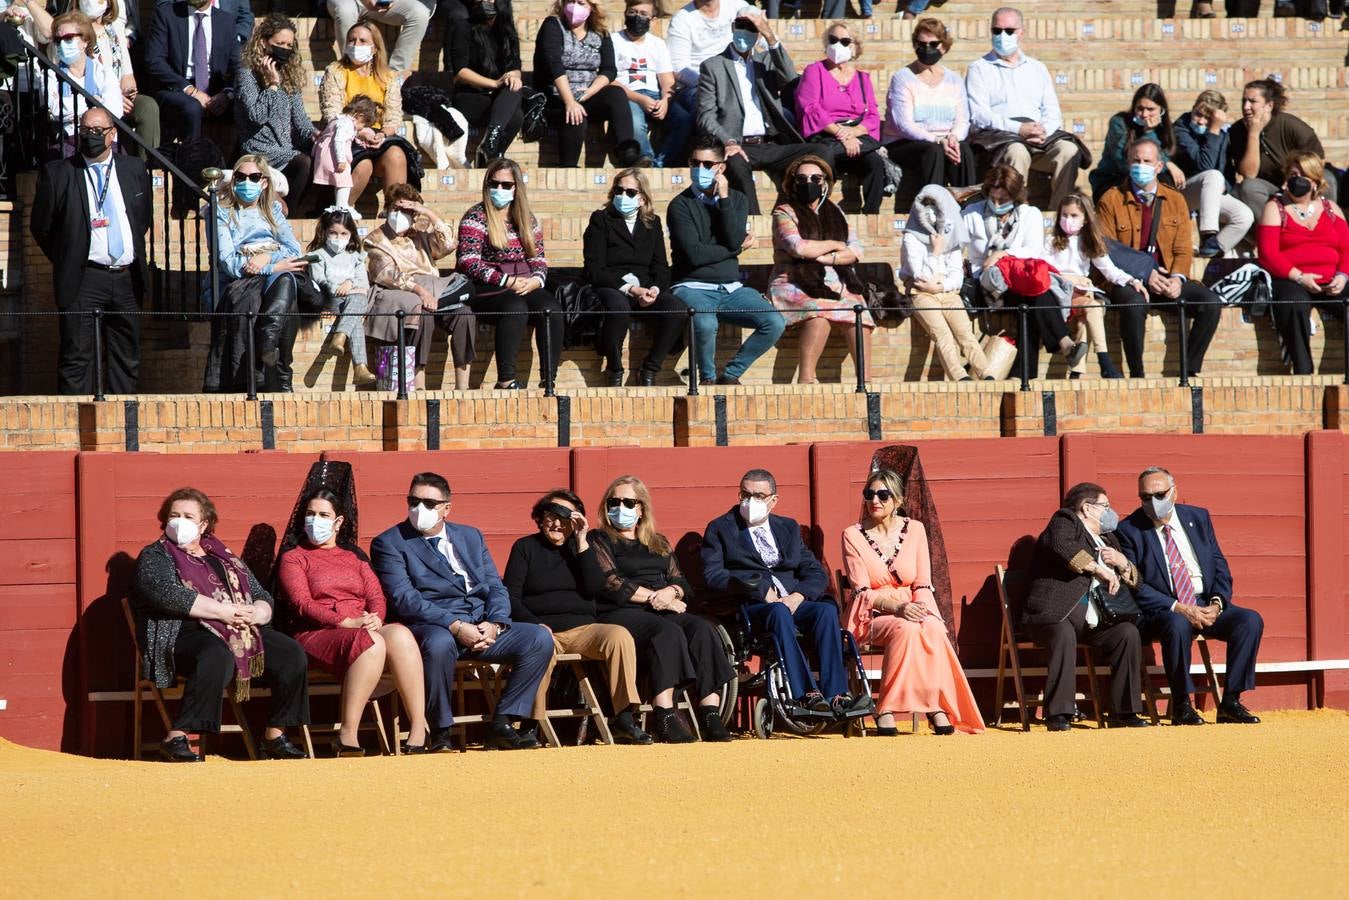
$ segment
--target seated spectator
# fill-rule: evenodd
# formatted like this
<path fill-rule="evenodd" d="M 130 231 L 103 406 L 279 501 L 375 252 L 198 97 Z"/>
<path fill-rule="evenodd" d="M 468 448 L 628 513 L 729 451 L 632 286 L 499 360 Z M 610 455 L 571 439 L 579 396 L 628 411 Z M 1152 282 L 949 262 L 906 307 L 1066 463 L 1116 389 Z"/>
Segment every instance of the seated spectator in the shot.
<path fill-rule="evenodd" d="M 297 277 L 301 277 L 307 264 L 276 193 L 269 164 L 261 155 L 242 155 L 232 170 L 231 191 L 220 193 L 216 224 L 222 310 L 236 315 L 211 317 L 212 336 L 204 387 L 205 392 L 243 392 L 252 377 L 259 390 L 292 392 L 293 345 L 299 328 Z M 255 371 L 248 372 L 244 313 L 254 312 Z"/>
<path fill-rule="evenodd" d="M 334 206 L 346 210 L 355 221 L 361 217 L 351 204 L 353 147 L 356 134 L 363 130 L 371 129 L 380 119 L 379 107 L 366 95 L 358 95 L 344 106 L 341 113 L 328 121 L 325 127 L 314 143 L 313 162 L 313 181 L 318 184 L 331 185 L 334 189 Z"/>
<path fill-rule="evenodd" d="M 1048 649 L 1048 660 L 1044 699 L 1045 722 L 1049 731 L 1069 731 L 1075 707 L 1077 644 L 1090 646 L 1110 666 L 1111 726 L 1146 727 L 1151 723 L 1137 715 L 1141 710 L 1140 669 L 1142 658 L 1139 630 L 1132 621 L 1105 623 L 1097 592 L 1112 594 L 1138 586 L 1139 570 L 1124 556 L 1115 529 L 1120 521 L 1101 486 L 1082 482 L 1068 490 L 1061 509 L 1055 512 L 1036 542 L 1029 592 L 1020 622 L 1026 636 Z"/>
<path fill-rule="evenodd" d="M 402 78 L 385 61 L 382 35 L 378 29 L 361 21 L 348 30 L 344 55 L 325 69 L 319 91 L 321 115 L 325 125 L 337 117 L 356 97 L 364 95 L 376 103 L 382 111 L 381 121 L 357 132 L 351 148 L 352 205 L 362 196 L 372 176 L 379 178 L 385 189 L 393 185 L 408 183 L 420 190 L 422 171 L 419 154 L 399 132 L 404 124 L 401 94 Z M 416 4 L 420 0 L 405 0 Z"/>
<path fill-rule="evenodd" d="M 680 342 L 687 315 L 685 306 L 671 291 L 664 230 L 653 203 L 646 178 L 638 168 L 621 169 L 612 180 L 606 205 L 592 213 L 582 238 L 585 275 L 605 310 L 597 347 L 606 364 L 606 385 L 622 386 L 624 375 L 622 351 L 631 323 L 630 309 L 643 312 L 639 320 L 651 332 L 651 345 L 637 375 L 638 385 L 653 386 L 665 360 Z"/>
<path fill-rule="evenodd" d="M 237 41 L 241 46 L 247 43 L 253 34 L 255 22 L 255 16 L 251 8 L 251 0 L 213 0 L 213 5 L 222 10 L 233 17 L 235 22 L 234 35 Z M 155 6 L 168 6 L 179 0 L 155 0 Z"/>
<path fill-rule="evenodd" d="M 76 81 L 89 93 L 97 97 L 111 114 L 120 119 L 125 108 L 118 78 L 112 67 L 99 60 L 93 23 L 84 13 L 76 11 L 55 16 L 52 25 L 53 42 L 48 46 L 48 55 L 59 69 Z M 64 136 L 62 155 L 70 155 L 75 147 L 80 114 L 90 106 L 83 97 L 79 97 L 58 78 L 46 78 L 47 108 Z"/>
<path fill-rule="evenodd" d="M 1231 124 L 1226 114 L 1227 102 L 1219 91 L 1207 90 L 1200 93 L 1192 110 L 1181 115 L 1175 124 L 1176 151 L 1173 160 L 1185 177 L 1183 191 L 1191 208 L 1199 210 L 1201 238 L 1200 256 L 1208 255 L 1216 247 L 1222 255 L 1230 252 L 1245 238 L 1254 222 L 1254 217 L 1246 205 L 1231 193 L 1231 167 L 1228 132 Z M 1219 180 L 1209 173 L 1216 173 L 1221 179 L 1222 194 L 1218 195 Z M 1217 218 L 1212 217 L 1216 195 Z"/>
<path fill-rule="evenodd" d="M 436 324 L 450 334 L 450 354 L 454 370 L 454 385 L 456 390 L 468 390 L 471 365 L 476 359 L 475 340 L 476 318 L 466 303 L 472 296 L 467 290 L 456 290 L 451 278 L 440 275 L 436 262 L 455 250 L 453 228 L 425 204 L 420 193 L 410 185 L 394 185 L 385 192 L 386 216 L 383 226 L 369 234 L 364 242 L 372 291 L 366 336 L 387 345 L 398 342 L 398 310 L 405 312 L 404 327 L 416 330 L 416 389 L 425 388 L 425 368 L 430 359 Z"/>
<path fill-rule="evenodd" d="M 311 661 L 341 680 L 341 727 L 332 747 L 335 757 L 364 756 L 358 737 L 362 714 L 386 669 L 392 676 L 410 720 L 409 736 L 401 751 L 409 754 L 426 753 L 425 687 L 420 653 L 415 639 L 405 625 L 387 622 L 387 606 L 382 586 L 357 543 L 355 525 L 348 513 L 349 505 L 331 491 L 320 487 L 303 500 L 299 521 L 293 522 L 277 566 L 277 581 L 285 600 L 290 604 L 292 633 Z"/>
<path fill-rule="evenodd" d="M 189 139 L 200 136 L 204 117 L 218 119 L 232 114 L 233 95 L 240 66 L 240 45 L 236 34 L 237 18 L 211 0 L 175 0 L 156 4 L 145 34 L 145 71 L 147 85 L 160 107 L 162 140 Z"/>
<path fill-rule="evenodd" d="M 964 81 L 952 70 L 940 64 L 954 43 L 954 38 L 940 19 L 926 18 L 916 23 L 911 37 L 916 59 L 891 77 L 887 97 L 887 113 L 882 137 L 891 161 L 906 172 L 913 172 L 918 185 L 938 184 L 963 187 L 975 183 L 974 155 L 967 140 L 970 129 L 970 116 Z"/>
<path fill-rule="evenodd" d="M 1152 83 L 1139 86 L 1133 97 L 1130 111 L 1120 112 L 1111 118 L 1100 161 L 1089 177 L 1094 201 L 1098 202 L 1106 190 L 1127 178 L 1126 148 L 1140 138 L 1152 139 L 1159 146 L 1164 167 L 1161 178 L 1164 183 L 1181 191 L 1190 209 L 1198 213 L 1201 243 L 1195 255 L 1205 258 L 1219 256 L 1233 248 L 1249 229 L 1251 222 L 1249 213 L 1240 202 L 1226 196 L 1226 182 L 1220 172 L 1210 169 L 1188 176 L 1177 161 L 1179 129 L 1173 128 L 1165 95 L 1161 87 Z M 1223 244 L 1219 238 L 1219 224 L 1224 224 L 1229 243 Z"/>
<path fill-rule="evenodd" d="M 133 70 L 129 39 L 122 5 L 116 0 L 67 0 L 67 11 L 78 9 L 90 17 L 95 38 L 91 55 L 117 79 L 122 97 L 120 117 L 129 124 L 146 145 L 156 149 L 160 143 L 160 118 L 158 105 L 152 97 L 140 93 L 136 76 Z M 147 155 L 131 141 L 124 149 L 145 159 Z"/>
<path fill-rule="evenodd" d="M 600 621 L 619 624 L 631 631 L 645 660 L 651 684 L 655 738 L 666 743 L 688 743 L 695 738 L 684 729 L 675 712 L 674 688 L 693 684 L 702 738 L 713 743 L 733 740 L 720 717 L 720 700 L 726 684 L 736 677 L 714 623 L 686 610 L 692 588 L 681 572 L 669 540 L 658 531 L 649 490 L 639 478 L 622 475 L 607 487 L 602 502 L 605 513 L 599 532 L 593 536 L 596 558 L 603 581 L 596 604 L 606 608 Z"/>
<path fill-rule="evenodd" d="M 654 0 L 625 0 L 624 28 L 612 36 L 617 75 L 614 83 L 625 92 L 633 121 L 634 138 L 638 141 L 640 156 L 651 158 L 655 167 L 664 167 L 668 148 L 681 157 L 685 154 L 694 115 L 681 105 L 672 103 L 675 81 L 667 45 L 662 38 L 648 33 L 658 8 Z M 653 122 L 662 123 L 664 130 L 660 153 L 653 149 L 650 134 Z"/>
<path fill-rule="evenodd" d="M 1195 317 L 1188 336 L 1188 376 L 1201 372 L 1204 356 L 1220 322 L 1221 302 L 1208 287 L 1189 277 L 1193 258 L 1189 212 L 1184 196 L 1157 179 L 1162 169 L 1160 148 L 1155 141 L 1142 137 L 1128 149 L 1129 175 L 1127 183 L 1114 186 L 1103 195 L 1098 208 L 1101 233 L 1131 248 L 1150 254 L 1157 263 L 1141 292 L 1129 285 L 1115 285 L 1111 290 L 1112 303 L 1120 305 L 1122 339 L 1130 377 L 1144 378 L 1143 345 L 1148 303 L 1172 303 L 1183 297 L 1187 304 L 1186 314 Z"/>
<path fill-rule="evenodd" d="M 288 740 L 285 729 L 309 723 L 306 653 L 296 641 L 271 627 L 276 603 L 245 564 L 233 554 L 215 534 L 218 519 L 215 506 L 205 494 L 191 487 L 172 492 L 159 507 L 158 519 L 164 535 L 144 548 L 137 559 L 131 597 L 136 613 L 144 676 L 162 688 L 172 687 L 180 674 L 186 679 L 178 711 L 160 749 L 170 762 L 197 762 L 201 760 L 189 745 L 187 733 L 220 733 L 224 692 L 232 683 L 235 699 L 247 701 L 255 678 L 270 688 L 266 731 L 259 750 L 268 759 L 304 759 L 307 754 Z"/>
<path fill-rule="evenodd" d="M 900 275 L 909 291 L 915 319 L 932 342 L 936 356 L 948 380 L 969 381 L 979 378 L 990 379 L 988 361 L 974 332 L 970 312 L 962 301 L 961 292 L 964 279 L 965 252 L 969 244 L 969 233 L 956 201 L 945 188 L 930 184 L 921 190 L 910 212 L 902 239 Z"/>
<path fill-rule="evenodd" d="M 863 259 L 863 247 L 840 208 L 830 197 L 835 177 L 828 164 L 817 156 L 803 156 L 788 164 L 781 186 L 781 200 L 772 212 L 774 263 L 768 296 L 775 309 L 781 311 L 787 326 L 800 324 L 800 356 L 796 383 L 817 384 L 816 366 L 833 330 L 840 331 L 852 347 L 857 318 L 853 306 L 868 306 L 862 287 L 852 272 L 852 266 Z M 864 360 L 869 369 L 871 357 L 871 335 L 875 324 L 868 309 L 862 313 Z"/>
<path fill-rule="evenodd" d="M 1279 81 L 1268 78 L 1248 82 L 1243 91 L 1241 119 L 1233 124 L 1229 133 L 1229 155 L 1235 173 L 1242 179 L 1235 192 L 1238 199 L 1247 205 L 1254 217 L 1261 217 L 1269 200 L 1278 191 L 1291 153 L 1311 153 L 1324 161 L 1325 153 L 1319 138 L 1307 123 L 1287 112 L 1288 92 Z M 1323 196 L 1333 202 L 1337 196 L 1337 183 L 1328 176 Z"/>
<path fill-rule="evenodd" d="M 479 529 L 448 521 L 452 495 L 448 483 L 440 474 L 425 472 L 414 476 L 409 487 L 407 520 L 383 532 L 372 542 L 372 566 L 399 620 L 409 628 L 421 649 L 427 692 L 427 719 L 430 730 L 428 751 L 434 753 L 452 750 L 453 696 L 456 663 L 461 657 L 510 666 L 484 739 L 484 749 L 528 749 L 540 746 L 535 731 L 537 716 L 543 714 L 535 702 L 554 665 L 554 642 L 546 627 L 511 620 L 511 602 Z"/>
<path fill-rule="evenodd" d="M 785 326 L 784 318 L 757 291 L 739 282 L 739 253 L 753 244 L 748 229 L 748 202 L 745 195 L 729 186 L 726 171 L 726 150 L 716 137 L 704 134 L 696 138 L 690 158 L 690 187 L 673 197 L 667 209 L 673 265 L 674 294 L 687 306 L 695 310 L 691 353 L 696 361 L 700 384 L 736 385 L 753 362 L 775 345 Z M 722 322 L 754 329 L 718 377 L 715 358 L 718 325 Z"/>
<path fill-rule="evenodd" d="M 638 144 L 633 135 L 633 121 L 623 89 L 613 83 L 617 73 L 612 39 L 608 33 L 605 14 L 600 0 L 554 0 L 551 15 L 541 24 L 536 38 L 533 68 L 535 89 L 547 94 L 550 117 L 559 124 L 559 165 L 567 169 L 579 165 L 590 121 L 607 122 L 613 158 L 619 166 L 650 165 L 651 159 L 639 160 Z"/>
<path fill-rule="evenodd" d="M 675 79 L 676 92 L 671 101 L 671 106 L 679 106 L 690 122 L 697 118 L 699 101 L 698 86 L 701 65 L 705 60 L 723 53 L 732 38 L 734 20 L 743 12 L 756 13 L 756 8 L 742 0 L 691 0 L 671 17 L 665 36 Z M 687 145 L 676 147 L 668 137 L 661 150 L 666 165 L 677 165 L 683 161 L 687 153 Z"/>
<path fill-rule="evenodd" d="M 636 722 L 635 715 L 642 705 L 637 685 L 638 670 L 637 653 L 632 634 L 620 625 L 599 623 L 594 595 L 604 583 L 588 536 L 589 526 L 581 500 L 571 491 L 560 489 L 547 493 L 535 503 L 531 514 L 538 532 L 515 541 L 502 579 L 510 597 L 512 621 L 540 625 L 551 631 L 556 653 L 576 654 L 604 665 L 614 714 L 610 724 L 615 744 L 649 745 L 654 741 Z"/>
<path fill-rule="evenodd" d="M 1259 263 L 1273 277 L 1271 313 L 1294 375 L 1313 375 L 1314 365 L 1310 348 L 1310 310 L 1316 305 L 1324 317 L 1343 308 L 1341 302 L 1349 282 L 1349 227 L 1340 208 L 1324 196 L 1326 181 L 1322 160 L 1316 154 L 1295 152 L 1288 155 L 1282 190 L 1268 201 L 1257 230 Z"/>
<path fill-rule="evenodd" d="M 904 514 L 903 480 L 897 473 L 885 469 L 870 473 L 863 492 L 859 522 L 846 528 L 842 537 L 844 565 L 851 591 L 844 599 L 844 625 L 860 644 L 884 648 L 876 727 L 882 736 L 895 736 L 894 714 L 924 713 L 937 735 L 983 732 L 984 723 L 936 603 L 926 531 L 922 523 Z"/>
<path fill-rule="evenodd" d="M 766 16 L 745 14 L 735 19 L 732 40 L 721 55 L 709 58 L 701 64 L 698 85 L 697 129 L 700 135 L 712 136 L 725 146 L 725 176 L 731 188 L 746 197 L 749 215 L 758 215 L 760 210 L 751 170 L 769 170 L 777 180 L 786 166 L 797 157 L 819 152 L 817 147 L 807 144 L 781 103 L 783 90 L 797 77 L 786 49 L 773 33 Z M 767 52 L 755 53 L 756 43 L 761 35 L 769 45 Z M 742 91 L 752 83 L 756 87 L 747 98 Z"/>
<path fill-rule="evenodd" d="M 794 702 L 801 708 L 818 713 L 832 712 L 839 720 L 870 705 L 871 697 L 849 695 L 838 609 L 827 594 L 830 578 L 802 538 L 800 526 L 794 519 L 771 514 L 778 501 L 776 480 L 768 470 L 751 469 L 741 478 L 738 505 L 706 525 L 701 553 L 708 590 L 725 593 L 750 584 L 758 575 L 756 587 L 742 598 L 750 628 L 774 634 Z M 813 644 L 818 658 L 818 682 L 797 637 L 798 628 Z"/>
<path fill-rule="evenodd" d="M 329 208 L 319 218 L 313 239 L 308 248 L 311 261 L 307 269 L 311 284 L 324 297 L 325 307 L 337 309 L 338 315 L 318 357 L 339 356 L 349 348 L 352 364 L 352 383 L 358 388 L 372 386 L 378 380 L 370 368 L 366 348 L 366 314 L 369 309 L 370 286 L 367 273 L 367 262 L 354 221 L 347 209 Z M 307 387 L 316 384 L 306 379 Z M 414 321 L 420 323 L 420 315 Z"/>
<path fill-rule="evenodd" d="M 507 3 L 498 4 L 495 0 L 476 0 L 469 6 L 467 18 L 452 17 L 447 24 L 443 55 L 445 70 L 454 77 L 454 107 L 461 112 L 469 125 L 480 130 L 481 134 L 475 157 L 475 165 L 484 166 L 505 154 L 521 129 L 524 92 L 519 37 Z"/>
<path fill-rule="evenodd" d="M 854 60 L 861 58 L 863 46 L 861 38 L 853 34 L 845 23 L 837 22 L 829 26 L 824 37 L 825 59 L 806 66 L 795 93 L 795 110 L 801 132 L 810 142 L 818 143 L 837 174 L 850 173 L 861 181 L 864 214 L 878 214 L 888 181 L 885 152 L 880 143 L 880 117 L 873 85 L 868 74 L 856 68 Z"/>
<path fill-rule="evenodd" d="M 1032 169 L 1051 173 L 1051 205 L 1056 207 L 1076 185 L 1081 149 L 1071 135 L 1062 130 L 1062 117 L 1053 82 L 1043 63 L 1021 52 L 1021 39 L 1024 33 L 1022 13 L 1004 6 L 993 13 L 991 24 L 993 49 L 969 65 L 966 80 L 972 130 L 970 144 L 993 155 L 992 162 L 1011 165 L 1025 180 Z"/>
<path fill-rule="evenodd" d="M 561 307 L 547 285 L 548 268 L 541 226 L 529 206 L 524 176 L 518 164 L 504 157 L 491 162 L 484 173 L 481 202 L 466 210 L 458 228 L 457 269 L 474 282 L 473 310 L 479 314 L 487 314 L 495 329 L 496 389 L 517 389 L 522 387 L 517 377 L 517 354 L 530 326 L 534 326 L 541 374 L 556 370 L 564 336 Z"/>
<path fill-rule="evenodd" d="M 1075 324 L 1074 341 L 1089 340 L 1091 348 L 1095 350 L 1102 379 L 1124 378 L 1109 354 L 1105 333 L 1105 311 L 1106 295 L 1093 284 L 1091 277 L 1093 268 L 1109 285 L 1128 286 L 1142 295 L 1146 286 L 1120 269 L 1109 258 L 1104 237 L 1100 231 L 1092 201 L 1075 191 L 1067 196 L 1056 211 L 1044 258 L 1055 270 L 1073 285 L 1069 321 Z M 1070 379 L 1078 379 L 1086 369 L 1085 356 L 1070 368 Z"/>
<path fill-rule="evenodd" d="M 263 20 L 242 51 L 242 66 L 237 77 L 234 112 L 237 138 L 242 152 L 265 156 L 270 166 L 284 175 L 288 184 L 286 202 L 289 210 L 299 210 L 310 184 L 314 164 L 308 152 L 314 139 L 315 130 L 304 105 L 304 90 L 309 77 L 307 69 L 297 49 L 296 24 L 281 14 L 270 14 Z"/>
<path fill-rule="evenodd" d="M 435 7 L 433 0 L 326 0 L 327 9 L 333 21 L 336 35 L 346 35 L 350 43 L 350 30 L 360 21 L 367 20 L 398 29 L 393 51 L 388 58 L 388 65 L 398 74 L 418 67 L 420 50 Z"/>

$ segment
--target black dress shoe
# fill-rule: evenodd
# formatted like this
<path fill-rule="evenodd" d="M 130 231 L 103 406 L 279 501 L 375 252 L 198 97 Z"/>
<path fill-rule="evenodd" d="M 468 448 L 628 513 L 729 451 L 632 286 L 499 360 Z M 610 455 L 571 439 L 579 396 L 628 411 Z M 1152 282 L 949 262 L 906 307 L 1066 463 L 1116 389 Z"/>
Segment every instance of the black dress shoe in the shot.
<path fill-rule="evenodd" d="M 610 387 L 619 387 L 623 386 L 625 374 L 625 370 L 621 368 L 616 369 L 609 369 L 605 371 L 606 385 Z"/>
<path fill-rule="evenodd" d="M 304 750 L 292 743 L 286 735 L 283 734 L 273 739 L 265 740 L 260 744 L 263 756 L 268 759 L 307 759 L 308 755 Z"/>
<path fill-rule="evenodd" d="M 517 390 L 521 388 L 520 383 L 516 380 L 513 379 L 508 381 L 499 381 L 494 384 L 493 388 L 497 390 Z"/>
<path fill-rule="evenodd" d="M 1219 705 L 1216 718 L 1217 723 L 1257 724 L 1260 722 L 1260 718 L 1252 714 L 1237 700 L 1226 700 Z"/>
<path fill-rule="evenodd" d="M 715 386 L 717 383 L 717 378 L 703 376 L 699 378 L 699 386 Z"/>
<path fill-rule="evenodd" d="M 741 381 L 736 377 L 726 376 L 724 375 L 717 378 L 716 384 L 720 386 L 737 386 L 741 385 Z"/>
<path fill-rule="evenodd" d="M 1049 732 L 1062 732 L 1071 730 L 1071 716 L 1063 714 L 1057 714 L 1046 717 L 1046 727 Z"/>
<path fill-rule="evenodd" d="M 535 727 L 517 729 L 517 733 L 520 744 L 520 749 L 537 749 L 543 746 L 538 736 L 538 729 Z"/>
<path fill-rule="evenodd" d="M 1205 721 L 1198 713 L 1190 703 L 1186 702 L 1177 705 L 1171 715 L 1171 725 L 1178 725 L 1193 726 L 1205 724 Z"/>
<path fill-rule="evenodd" d="M 655 740 L 664 743 L 676 744 L 693 743 L 698 739 L 685 728 L 674 710 L 657 709 L 652 734 Z"/>
<path fill-rule="evenodd" d="M 160 749 L 161 754 L 167 761 L 176 763 L 185 762 L 200 762 L 201 758 L 192 750 L 186 736 L 178 736 L 161 742 Z"/>
<path fill-rule="evenodd" d="M 426 752 L 433 753 L 449 752 L 454 750 L 452 732 L 451 726 L 446 728 L 434 729 L 430 732 L 429 742 L 426 746 Z"/>
<path fill-rule="evenodd" d="M 341 758 L 346 757 L 362 757 L 366 755 L 364 748 L 360 746 L 353 746 L 345 745 L 338 737 L 334 739 L 331 745 L 335 757 Z"/>
<path fill-rule="evenodd" d="M 803 696 L 795 701 L 795 704 L 805 710 L 816 713 L 829 713 L 833 711 L 832 707 L 829 701 L 825 699 L 822 693 L 818 691 L 812 691 Z"/>
<path fill-rule="evenodd" d="M 633 721 L 622 721 L 616 717 L 609 722 L 615 745 L 651 745 L 655 740 Z"/>
<path fill-rule="evenodd" d="M 638 385 L 645 387 L 655 387 L 658 372 L 642 368 L 638 374 Z"/>
<path fill-rule="evenodd" d="M 516 750 L 525 749 L 525 745 L 519 733 L 511 726 L 499 723 L 493 723 L 488 726 L 487 733 L 484 738 L 483 743 L 484 750 Z"/>
<path fill-rule="evenodd" d="M 735 738 L 724 725 L 718 708 L 700 708 L 701 735 L 704 742 L 732 742 Z"/>
<path fill-rule="evenodd" d="M 1134 713 L 1118 714 L 1110 716 L 1107 720 L 1107 727 L 1112 728 L 1132 728 L 1151 727 L 1151 722 Z"/>

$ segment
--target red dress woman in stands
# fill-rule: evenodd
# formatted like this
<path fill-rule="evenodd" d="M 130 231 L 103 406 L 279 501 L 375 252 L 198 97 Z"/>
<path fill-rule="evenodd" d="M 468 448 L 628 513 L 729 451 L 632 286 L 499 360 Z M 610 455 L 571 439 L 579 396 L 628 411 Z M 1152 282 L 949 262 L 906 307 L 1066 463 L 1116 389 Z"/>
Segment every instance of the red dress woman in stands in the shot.
<path fill-rule="evenodd" d="M 280 557 L 277 575 L 281 592 L 291 605 L 291 631 L 312 662 L 342 679 L 340 732 L 332 747 L 337 756 L 364 756 L 357 738 L 362 711 L 387 667 L 392 674 L 400 697 L 411 718 L 408 741 L 403 748 L 404 754 L 426 752 L 425 688 L 420 651 L 410 631 L 402 624 L 385 624 L 386 602 L 382 587 L 364 555 L 356 548 L 354 523 L 349 523 L 344 504 L 335 493 L 323 487 L 310 492 L 303 501 L 303 539 Z"/>

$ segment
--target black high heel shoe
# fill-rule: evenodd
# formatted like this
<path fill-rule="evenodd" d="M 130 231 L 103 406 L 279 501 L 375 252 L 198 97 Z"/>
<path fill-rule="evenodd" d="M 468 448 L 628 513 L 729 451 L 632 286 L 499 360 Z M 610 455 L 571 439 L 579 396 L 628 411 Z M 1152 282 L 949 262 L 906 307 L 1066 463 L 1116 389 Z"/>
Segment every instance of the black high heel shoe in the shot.
<path fill-rule="evenodd" d="M 363 757 L 366 755 L 364 747 L 345 745 L 339 737 L 333 739 L 331 746 L 335 758 L 348 758 Z"/>
<path fill-rule="evenodd" d="M 945 715 L 945 712 L 931 712 L 927 714 L 928 723 L 936 735 L 950 735 L 955 732 L 955 728 L 949 721 L 949 716 L 947 716 L 948 724 L 944 725 L 940 725 L 936 724 L 935 717 L 939 715 Z"/>

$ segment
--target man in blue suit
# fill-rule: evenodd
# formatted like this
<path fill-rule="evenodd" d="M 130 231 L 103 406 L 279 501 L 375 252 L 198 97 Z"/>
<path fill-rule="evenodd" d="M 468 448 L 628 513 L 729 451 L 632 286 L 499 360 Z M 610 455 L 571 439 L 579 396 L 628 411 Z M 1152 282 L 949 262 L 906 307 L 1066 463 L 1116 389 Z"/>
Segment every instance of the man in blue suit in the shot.
<path fill-rule="evenodd" d="M 232 115 L 235 78 L 240 66 L 240 45 L 236 35 L 236 16 L 211 0 L 176 0 L 155 6 L 144 37 L 145 65 L 149 79 L 149 88 L 160 107 L 165 142 L 175 138 L 199 137 L 204 116 L 215 118 Z"/>
<path fill-rule="evenodd" d="M 508 664 L 511 669 L 484 741 L 485 749 L 525 749 L 539 746 L 530 717 L 541 684 L 549 677 L 554 661 L 554 643 L 549 629 L 533 624 L 510 622 L 510 599 L 479 530 L 447 521 L 452 493 L 446 480 L 436 473 L 421 473 L 413 477 L 408 495 L 409 519 L 380 534 L 372 543 L 372 565 L 398 619 L 412 631 L 422 651 L 427 695 L 427 717 L 431 732 L 427 748 L 431 753 L 451 749 L 450 728 L 453 722 L 451 700 L 455 663 L 462 657 Z M 526 720 L 518 732 L 512 723 Z"/>
<path fill-rule="evenodd" d="M 826 596 L 829 580 L 826 572 L 802 539 L 796 520 L 770 514 L 778 501 L 775 477 L 765 469 L 752 469 L 742 477 L 739 492 L 740 504 L 706 525 L 701 553 L 707 587 L 714 592 L 732 591 L 736 582 L 747 585 L 759 576 L 753 596 L 743 598 L 750 627 L 758 631 L 767 630 L 776 637 L 794 702 L 809 712 L 845 717 L 869 706 L 870 697 L 850 697 L 842 652 L 841 626 L 836 605 Z M 815 643 L 820 671 L 818 684 L 797 638 L 798 628 Z"/>
<path fill-rule="evenodd" d="M 1216 539 L 1210 515 L 1204 508 L 1176 504 L 1177 486 L 1169 470 L 1152 466 L 1139 475 L 1139 495 L 1143 505 L 1120 524 L 1116 532 L 1126 556 L 1140 571 L 1140 584 L 1134 591 L 1144 617 L 1138 624 L 1144 638 L 1160 642 L 1164 666 L 1172 692 L 1171 723 L 1194 726 L 1205 723 L 1192 706 L 1191 647 L 1195 634 L 1227 642 L 1227 675 L 1224 693 L 1217 712 L 1217 722 L 1256 723 L 1260 721 L 1240 703 L 1240 693 L 1254 688 L 1256 660 L 1263 631 L 1263 619 L 1257 612 L 1233 605 L 1231 572 Z"/>

